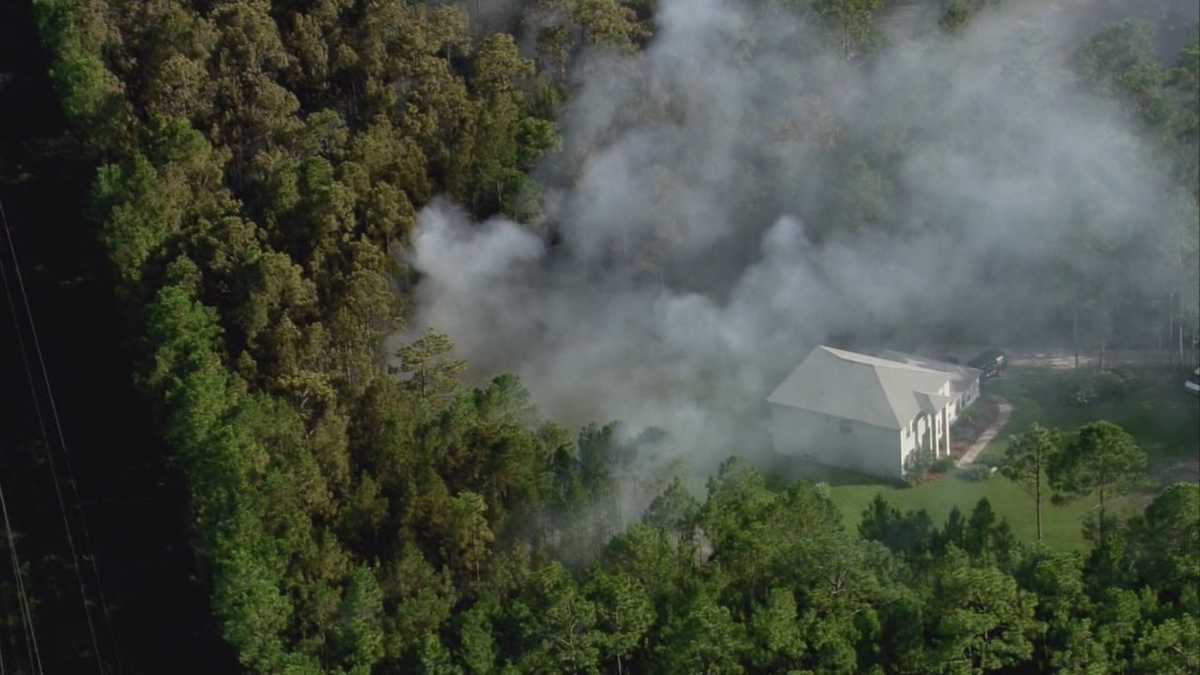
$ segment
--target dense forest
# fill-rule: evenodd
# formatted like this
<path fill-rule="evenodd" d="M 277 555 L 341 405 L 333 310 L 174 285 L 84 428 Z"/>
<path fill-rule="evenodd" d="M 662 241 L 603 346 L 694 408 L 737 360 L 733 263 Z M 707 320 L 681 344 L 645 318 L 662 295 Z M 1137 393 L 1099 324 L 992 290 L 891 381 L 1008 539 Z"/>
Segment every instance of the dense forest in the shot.
<path fill-rule="evenodd" d="M 15 323 L 5 336 L 0 478 L 7 499 L 4 573 L 0 577 L 0 657 L 11 672 L 516 673 L 768 673 L 1197 672 L 1200 661 L 1200 486 L 1163 485 L 1141 515 L 1122 520 L 1100 512 L 1084 554 L 1019 540 L 984 500 L 940 523 L 876 500 L 857 527 L 842 522 L 824 486 L 802 481 L 779 490 L 729 446 L 697 495 L 686 479 L 687 436 L 616 422 L 604 405 L 561 419 L 513 373 L 528 345 L 456 289 L 502 285 L 473 253 L 442 269 L 427 261 L 438 217 L 471 232 L 512 232 L 542 248 L 537 262 L 565 286 L 603 277 L 723 294 L 681 280 L 723 248 L 753 258 L 785 212 L 802 218 L 817 255 L 834 255 L 849 237 L 964 237 L 967 218 L 1001 229 L 984 200 L 913 189 L 905 157 L 1022 147 L 1025 119 L 990 128 L 984 138 L 959 137 L 953 122 L 883 114 L 901 100 L 921 111 L 952 103 L 918 92 L 890 91 L 877 109 L 866 99 L 903 38 L 925 46 L 907 66 L 941 87 L 949 54 L 1026 4 L 1016 0 L 531 0 L 452 2 L 401 0 L 36 0 L 0 8 L 0 200 L 5 211 L 4 286 Z M 1025 260 L 991 237 L 981 279 L 1055 279 L 1029 316 L 1076 348 L 1189 342 L 1198 332 L 1200 37 L 1138 7 L 1100 2 L 1103 21 L 1072 37 L 1062 59 L 1004 68 L 1036 91 L 1041 67 L 1071 89 L 1037 94 L 1093 102 L 1105 119 L 1080 133 L 1119 127 L 1134 146 L 1116 162 L 1139 175 L 1134 189 L 1102 169 L 1067 202 L 1050 199 L 1026 227 L 1064 256 Z M 688 129 L 703 109 L 744 138 L 705 149 L 738 158 L 714 185 L 687 153 L 661 158 L 635 181 L 659 189 L 653 225 L 613 236 L 590 199 L 591 167 L 633 129 Z M 745 72 L 714 68 L 711 77 L 741 77 L 811 58 L 806 77 L 864 78 L 858 91 L 839 101 L 836 80 L 778 104 L 748 86 L 733 117 L 658 69 L 642 70 L 681 31 L 712 17 L 744 17 L 712 28 Z M 1099 424 L 1064 436 L 1023 438 L 1052 446 L 1058 461 L 1029 479 L 1063 495 L 1090 492 L 1107 469 L 1085 459 L 1108 451 L 1123 471 L 1140 463 L 1122 432 Z M 550 305 L 532 284 L 500 296 L 530 331 L 555 332 L 517 304 Z M 742 228 L 735 244 L 688 225 L 712 216 L 678 206 L 694 199 Z M 820 160 L 810 177 L 766 154 L 792 142 Z M 968 102 L 953 111 L 1003 121 L 1009 110 L 972 111 Z M 1132 202 L 1108 223 L 1105 196 Z M 949 314 L 930 318 L 941 330 L 967 332 Z M 448 312 L 472 313 L 472 323 L 438 324 Z M 686 54 L 668 66 L 706 75 Z M 1031 305 L 1031 285 L 1002 299 Z M 828 332 L 865 330 L 860 323 L 830 322 Z M 1048 151 L 1104 163 L 1063 146 Z"/>

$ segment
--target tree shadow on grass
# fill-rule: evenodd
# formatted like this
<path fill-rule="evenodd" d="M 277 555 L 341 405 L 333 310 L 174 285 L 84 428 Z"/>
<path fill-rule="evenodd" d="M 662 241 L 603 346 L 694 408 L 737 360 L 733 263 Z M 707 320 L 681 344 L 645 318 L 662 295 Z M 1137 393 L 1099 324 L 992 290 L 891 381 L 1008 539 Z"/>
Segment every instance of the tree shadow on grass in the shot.
<path fill-rule="evenodd" d="M 859 486 L 904 487 L 903 483 L 843 468 L 822 464 L 807 458 L 774 454 L 771 458 L 763 459 L 764 463 L 760 468 L 767 479 L 768 485 L 774 489 L 782 489 L 797 481 L 802 480 L 814 483 L 824 483 L 833 487 L 846 486 Z"/>

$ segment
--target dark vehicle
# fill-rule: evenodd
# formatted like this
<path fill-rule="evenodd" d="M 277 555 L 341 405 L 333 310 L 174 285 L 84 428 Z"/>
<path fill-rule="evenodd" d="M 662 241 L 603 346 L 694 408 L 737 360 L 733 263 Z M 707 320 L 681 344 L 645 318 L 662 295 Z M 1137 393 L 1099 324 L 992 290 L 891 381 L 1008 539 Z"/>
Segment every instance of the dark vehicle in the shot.
<path fill-rule="evenodd" d="M 1007 357 L 1003 351 L 993 349 L 985 351 L 969 361 L 968 365 L 981 371 L 981 379 L 988 379 L 993 378 L 1003 373 L 1007 366 Z"/>

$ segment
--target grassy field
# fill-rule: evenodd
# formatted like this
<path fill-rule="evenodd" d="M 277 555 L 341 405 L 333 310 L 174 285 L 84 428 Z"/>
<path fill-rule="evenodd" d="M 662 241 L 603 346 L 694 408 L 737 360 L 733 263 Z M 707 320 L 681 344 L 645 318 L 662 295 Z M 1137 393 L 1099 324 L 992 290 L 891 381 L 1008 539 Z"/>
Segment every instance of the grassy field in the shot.
<path fill-rule="evenodd" d="M 1009 427 L 980 455 L 983 462 L 997 462 L 1003 455 L 1010 435 L 1028 428 L 1036 420 L 1044 426 L 1072 429 L 1091 421 L 1103 419 L 1117 424 L 1134 436 L 1155 464 L 1174 463 L 1190 459 L 1195 462 L 1200 444 L 1200 400 L 1182 388 L 1183 375 L 1174 369 L 1152 369 L 1115 371 L 1121 383 L 1111 380 L 1107 381 L 1112 391 L 1106 392 L 1104 385 L 1092 387 L 1101 398 L 1085 406 L 1070 403 L 1071 395 L 1084 386 L 1095 371 L 1055 371 L 1051 369 L 1013 369 L 1010 375 L 994 382 L 988 391 L 1008 399 L 1015 408 Z"/>
<path fill-rule="evenodd" d="M 1005 396 L 1014 406 L 1013 416 L 1006 427 L 980 456 L 979 464 L 996 464 L 1003 456 L 1009 437 L 1028 428 L 1033 422 L 1068 430 L 1090 421 L 1103 419 L 1116 423 L 1130 432 L 1151 457 L 1151 471 L 1161 481 L 1196 480 L 1196 460 L 1200 447 L 1200 400 L 1184 391 L 1178 371 L 1144 369 L 1095 379 L 1095 371 L 1058 371 L 1042 368 L 1013 368 L 1002 378 L 988 383 L 987 394 Z M 912 488 L 886 485 L 855 473 L 826 469 L 814 469 L 787 476 L 827 482 L 848 528 L 853 529 L 870 500 L 879 492 L 901 510 L 924 508 L 939 525 L 955 504 L 967 514 L 980 498 L 987 497 L 997 514 L 1007 519 L 1020 540 L 1033 541 L 1035 534 L 1035 517 L 1032 499 L 1019 487 L 998 474 L 981 481 L 969 481 L 957 470 L 939 480 Z M 1081 524 L 1097 503 L 1093 497 L 1058 506 L 1043 502 L 1043 539 L 1059 549 L 1084 549 Z M 1140 511 L 1150 496 L 1142 493 L 1117 501 L 1112 508 L 1123 516 Z M 1096 398 L 1080 406 L 1072 397 L 1082 389 L 1096 393 Z"/>

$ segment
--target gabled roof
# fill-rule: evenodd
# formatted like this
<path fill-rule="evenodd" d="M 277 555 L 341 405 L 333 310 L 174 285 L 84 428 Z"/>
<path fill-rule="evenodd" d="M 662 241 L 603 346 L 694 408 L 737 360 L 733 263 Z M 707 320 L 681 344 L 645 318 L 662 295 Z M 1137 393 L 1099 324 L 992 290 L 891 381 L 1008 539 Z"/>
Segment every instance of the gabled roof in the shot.
<path fill-rule="evenodd" d="M 950 379 L 947 373 L 890 360 L 818 345 L 804 360 L 775 390 L 767 399 L 772 404 L 801 409 L 890 429 L 901 429 L 921 412 L 941 409 L 950 400 L 937 393 Z"/>
<path fill-rule="evenodd" d="M 950 377 L 952 391 L 956 393 L 969 389 L 972 383 L 980 378 L 981 370 L 963 365 L 951 363 L 917 355 L 891 350 L 885 350 L 879 354 L 884 359 L 900 362 L 923 368 L 947 373 Z"/>
<path fill-rule="evenodd" d="M 950 397 L 932 393 L 920 392 L 914 392 L 916 396 L 921 412 L 935 413 L 945 407 L 945 406 L 954 399 Z"/>

